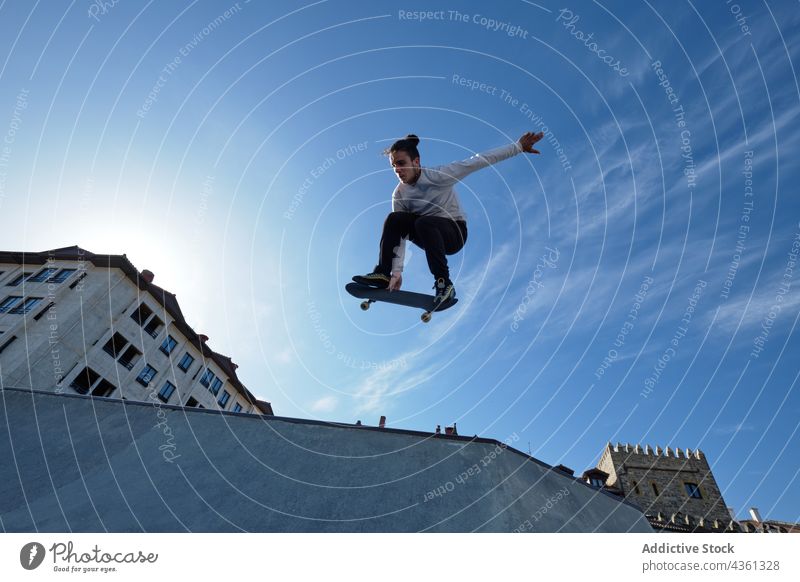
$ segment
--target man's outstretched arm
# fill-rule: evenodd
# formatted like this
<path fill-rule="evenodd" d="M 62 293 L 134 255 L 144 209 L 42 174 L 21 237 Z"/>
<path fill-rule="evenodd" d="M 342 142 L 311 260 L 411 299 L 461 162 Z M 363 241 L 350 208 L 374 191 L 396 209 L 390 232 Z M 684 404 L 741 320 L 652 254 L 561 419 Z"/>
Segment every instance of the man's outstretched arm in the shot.
<path fill-rule="evenodd" d="M 517 142 L 495 148 L 475 155 L 467 159 L 430 169 L 431 178 L 441 185 L 454 184 L 468 175 L 476 171 L 500 162 L 522 152 L 534 154 L 541 154 L 532 146 L 543 138 L 543 133 L 526 132 Z"/>

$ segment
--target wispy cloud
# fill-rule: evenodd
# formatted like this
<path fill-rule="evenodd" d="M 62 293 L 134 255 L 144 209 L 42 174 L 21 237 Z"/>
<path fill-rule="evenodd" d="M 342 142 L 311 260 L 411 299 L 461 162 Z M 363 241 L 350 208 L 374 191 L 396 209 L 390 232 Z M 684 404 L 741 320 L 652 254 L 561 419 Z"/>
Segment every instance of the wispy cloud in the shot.
<path fill-rule="evenodd" d="M 738 329 L 745 330 L 760 325 L 777 304 L 781 306 L 776 320 L 780 320 L 780 314 L 793 314 L 800 310 L 800 294 L 785 294 L 781 302 L 776 301 L 776 292 L 774 288 L 754 295 L 750 297 L 745 297 L 725 303 L 719 309 L 716 320 L 717 328 L 723 332 L 730 333 Z M 713 314 L 709 314 L 709 321 L 713 315 Z"/>
<path fill-rule="evenodd" d="M 435 376 L 441 368 L 441 362 L 436 356 L 437 350 L 427 350 L 424 363 L 419 353 L 410 351 L 398 357 L 398 360 L 411 362 L 408 366 L 400 368 L 392 367 L 380 368 L 363 375 L 351 394 L 355 404 L 354 412 L 359 413 L 387 412 L 391 407 L 392 400 L 396 396 L 415 389 Z"/>
<path fill-rule="evenodd" d="M 337 407 L 339 403 L 339 399 L 334 396 L 328 396 L 317 399 L 310 406 L 311 410 L 316 413 L 329 413 L 334 411 Z"/>
<path fill-rule="evenodd" d="M 751 423 L 740 422 L 736 424 L 720 425 L 714 428 L 712 432 L 718 436 L 726 436 L 735 435 L 741 432 L 753 432 L 757 427 Z"/>

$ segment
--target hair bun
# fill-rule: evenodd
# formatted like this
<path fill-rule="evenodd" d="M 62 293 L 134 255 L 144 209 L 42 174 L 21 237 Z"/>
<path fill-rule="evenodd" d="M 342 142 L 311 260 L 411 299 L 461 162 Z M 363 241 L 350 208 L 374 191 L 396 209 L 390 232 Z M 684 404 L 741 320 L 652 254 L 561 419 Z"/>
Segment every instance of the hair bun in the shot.
<path fill-rule="evenodd" d="M 405 139 L 405 141 L 409 142 L 412 146 L 416 147 L 419 143 L 420 141 L 419 137 L 413 134 L 408 134 Z"/>

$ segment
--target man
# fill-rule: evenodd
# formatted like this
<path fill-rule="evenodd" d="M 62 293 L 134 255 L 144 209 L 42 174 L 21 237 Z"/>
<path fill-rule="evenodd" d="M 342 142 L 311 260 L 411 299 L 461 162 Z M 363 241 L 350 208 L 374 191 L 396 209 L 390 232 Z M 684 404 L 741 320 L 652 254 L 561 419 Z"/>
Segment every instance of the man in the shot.
<path fill-rule="evenodd" d="M 380 246 L 379 261 L 371 273 L 352 277 L 356 283 L 377 288 L 387 288 L 391 291 L 401 288 L 405 241 L 410 240 L 425 250 L 429 268 L 434 277 L 435 306 L 455 298 L 455 288 L 451 280 L 446 256 L 462 250 L 467 238 L 466 218 L 454 186 L 460 180 L 475 171 L 509 158 L 522 152 L 540 154 L 533 146 L 544 134 L 527 132 L 517 142 L 481 153 L 465 160 L 433 168 L 421 167 L 418 149 L 419 137 L 411 134 L 393 144 L 386 152 L 400 182 L 395 189 L 392 198 L 392 211 L 385 220 Z"/>

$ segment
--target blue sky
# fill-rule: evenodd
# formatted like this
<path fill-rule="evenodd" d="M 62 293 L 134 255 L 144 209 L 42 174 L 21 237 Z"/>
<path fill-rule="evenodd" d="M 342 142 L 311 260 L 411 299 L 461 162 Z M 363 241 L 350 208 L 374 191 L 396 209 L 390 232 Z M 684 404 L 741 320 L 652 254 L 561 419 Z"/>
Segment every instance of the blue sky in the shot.
<path fill-rule="evenodd" d="M 516 446 L 547 462 L 583 470 L 594 465 L 607 440 L 704 450 L 728 502 L 740 515 L 755 504 L 767 518 L 800 521 L 798 462 L 800 273 L 793 264 L 800 219 L 797 197 L 799 13 L 795 2 L 664 3 L 510 1 L 490 5 L 478 2 L 211 2 L 119 2 L 3 2 L 0 6 L 0 146 L 0 248 L 36 251 L 78 244 L 96 253 L 126 253 L 137 268 L 154 270 L 157 283 L 176 293 L 191 325 L 237 362 L 241 379 L 281 415 L 373 424 L 385 413 L 393 427 L 427 430 L 457 421 L 461 434 L 518 440 Z M 352 275 L 371 271 L 395 178 L 381 150 L 406 133 L 418 133 L 423 165 L 441 165 L 511 141 L 544 125 L 550 130 L 538 156 L 521 155 L 468 177 L 457 189 L 469 218 L 469 242 L 451 261 L 460 303 L 425 326 L 414 310 L 378 304 L 365 314 L 343 288 Z M 404 289 L 427 291 L 432 283 L 421 249 L 409 247 Z"/>

